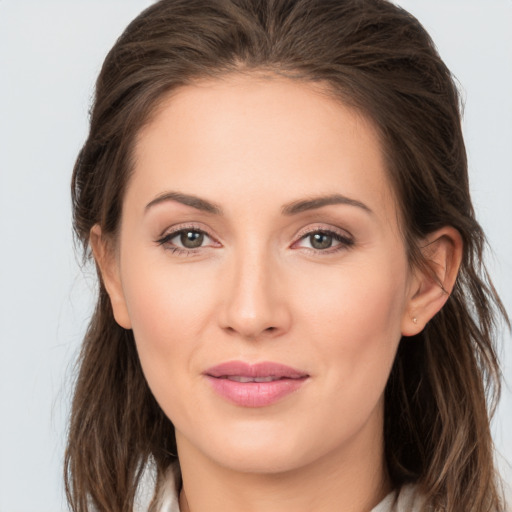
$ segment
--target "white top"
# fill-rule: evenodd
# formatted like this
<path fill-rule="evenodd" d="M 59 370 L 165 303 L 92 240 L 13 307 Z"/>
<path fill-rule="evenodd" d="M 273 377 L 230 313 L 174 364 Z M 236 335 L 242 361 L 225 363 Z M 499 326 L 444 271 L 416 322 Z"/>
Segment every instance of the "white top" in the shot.
<path fill-rule="evenodd" d="M 414 512 L 420 509 L 420 502 L 413 485 L 407 485 L 401 489 L 395 509 L 393 507 L 396 497 L 396 492 L 394 491 L 387 496 L 376 506 L 370 512 L 403 512 Z M 175 486 L 175 480 L 172 474 L 167 479 L 168 484 L 163 488 L 159 499 L 160 505 L 158 509 L 159 512 L 180 512 L 178 495 Z"/>

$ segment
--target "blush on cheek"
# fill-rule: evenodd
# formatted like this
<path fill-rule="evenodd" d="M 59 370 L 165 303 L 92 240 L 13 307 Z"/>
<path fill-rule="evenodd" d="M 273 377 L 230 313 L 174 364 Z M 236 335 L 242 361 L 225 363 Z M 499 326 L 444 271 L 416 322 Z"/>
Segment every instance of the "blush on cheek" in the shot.
<path fill-rule="evenodd" d="M 310 300 L 310 306 L 319 308 L 314 312 L 315 323 L 312 327 L 312 335 L 327 340 L 317 344 L 315 350 L 326 352 L 324 358 L 332 357 L 332 353 L 337 354 L 336 359 L 343 368 L 339 375 L 344 381 L 341 385 L 346 386 L 351 381 L 360 381 L 359 385 L 363 387 L 368 385 L 366 379 L 376 378 L 377 374 L 381 375 L 379 379 L 385 383 L 401 337 L 400 325 L 404 303 L 403 283 L 398 283 L 381 272 L 374 272 L 370 270 L 356 273 L 358 279 L 345 278 L 343 282 L 332 283 L 329 289 L 331 293 L 324 294 L 324 300 L 320 303 Z"/>

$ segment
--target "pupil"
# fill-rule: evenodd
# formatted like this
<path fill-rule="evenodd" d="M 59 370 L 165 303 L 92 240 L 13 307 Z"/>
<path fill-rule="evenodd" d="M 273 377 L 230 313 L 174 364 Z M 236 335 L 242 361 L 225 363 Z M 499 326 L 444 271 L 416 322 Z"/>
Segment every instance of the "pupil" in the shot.
<path fill-rule="evenodd" d="M 204 234 L 196 231 L 188 231 L 182 233 L 180 238 L 183 246 L 190 249 L 199 247 L 202 245 L 204 238 Z"/>
<path fill-rule="evenodd" d="M 310 241 L 313 248 L 318 249 L 325 249 L 331 247 L 332 243 L 332 236 L 322 233 L 317 233 L 315 234 L 310 236 Z"/>

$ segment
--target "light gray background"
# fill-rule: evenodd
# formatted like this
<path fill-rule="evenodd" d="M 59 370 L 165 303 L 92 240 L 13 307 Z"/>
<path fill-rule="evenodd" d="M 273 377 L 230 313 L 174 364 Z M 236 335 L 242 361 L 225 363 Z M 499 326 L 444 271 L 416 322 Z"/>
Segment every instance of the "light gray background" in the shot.
<path fill-rule="evenodd" d="M 128 22 L 151 1 L 147 0 L 0 0 L 0 413 L 0 512 L 54 512 L 66 510 L 60 477 L 73 365 L 90 310 L 94 281 L 91 268 L 84 273 L 78 268 L 72 247 L 69 184 L 74 159 L 86 135 L 88 110 L 95 78 L 106 53 Z M 512 0 L 403 0 L 399 3 L 418 17 L 430 31 L 444 59 L 460 81 L 466 95 L 465 131 L 469 154 L 473 196 L 479 218 L 485 228 L 494 251 L 491 267 L 495 282 L 508 309 L 512 313 Z M 510 334 L 503 331 L 504 348 L 503 367 L 509 382 L 492 428 L 504 473 L 510 480 L 512 455 L 512 347 Z"/>

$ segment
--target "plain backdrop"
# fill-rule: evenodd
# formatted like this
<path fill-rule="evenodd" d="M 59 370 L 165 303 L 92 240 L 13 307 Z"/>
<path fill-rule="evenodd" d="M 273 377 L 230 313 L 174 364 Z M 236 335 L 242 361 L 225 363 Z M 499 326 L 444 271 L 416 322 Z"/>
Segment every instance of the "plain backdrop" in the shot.
<path fill-rule="evenodd" d="M 0 512 L 57 512 L 66 510 L 62 487 L 62 461 L 74 363 L 93 303 L 94 277 L 92 268 L 80 269 L 72 246 L 69 183 L 74 159 L 85 138 L 93 84 L 106 53 L 128 22 L 151 2 L 147 0 L 0 0 L 0 429 Z M 466 99 L 464 126 L 469 156 L 472 194 L 478 215 L 493 249 L 490 261 L 491 272 L 508 310 L 512 312 L 512 0 L 403 0 L 399 3 L 417 16 L 429 30 L 442 56 L 459 80 Z M 508 382 L 492 428 L 504 475 L 509 479 L 512 456 L 512 342 L 509 332 L 502 330 L 503 369 Z"/>

